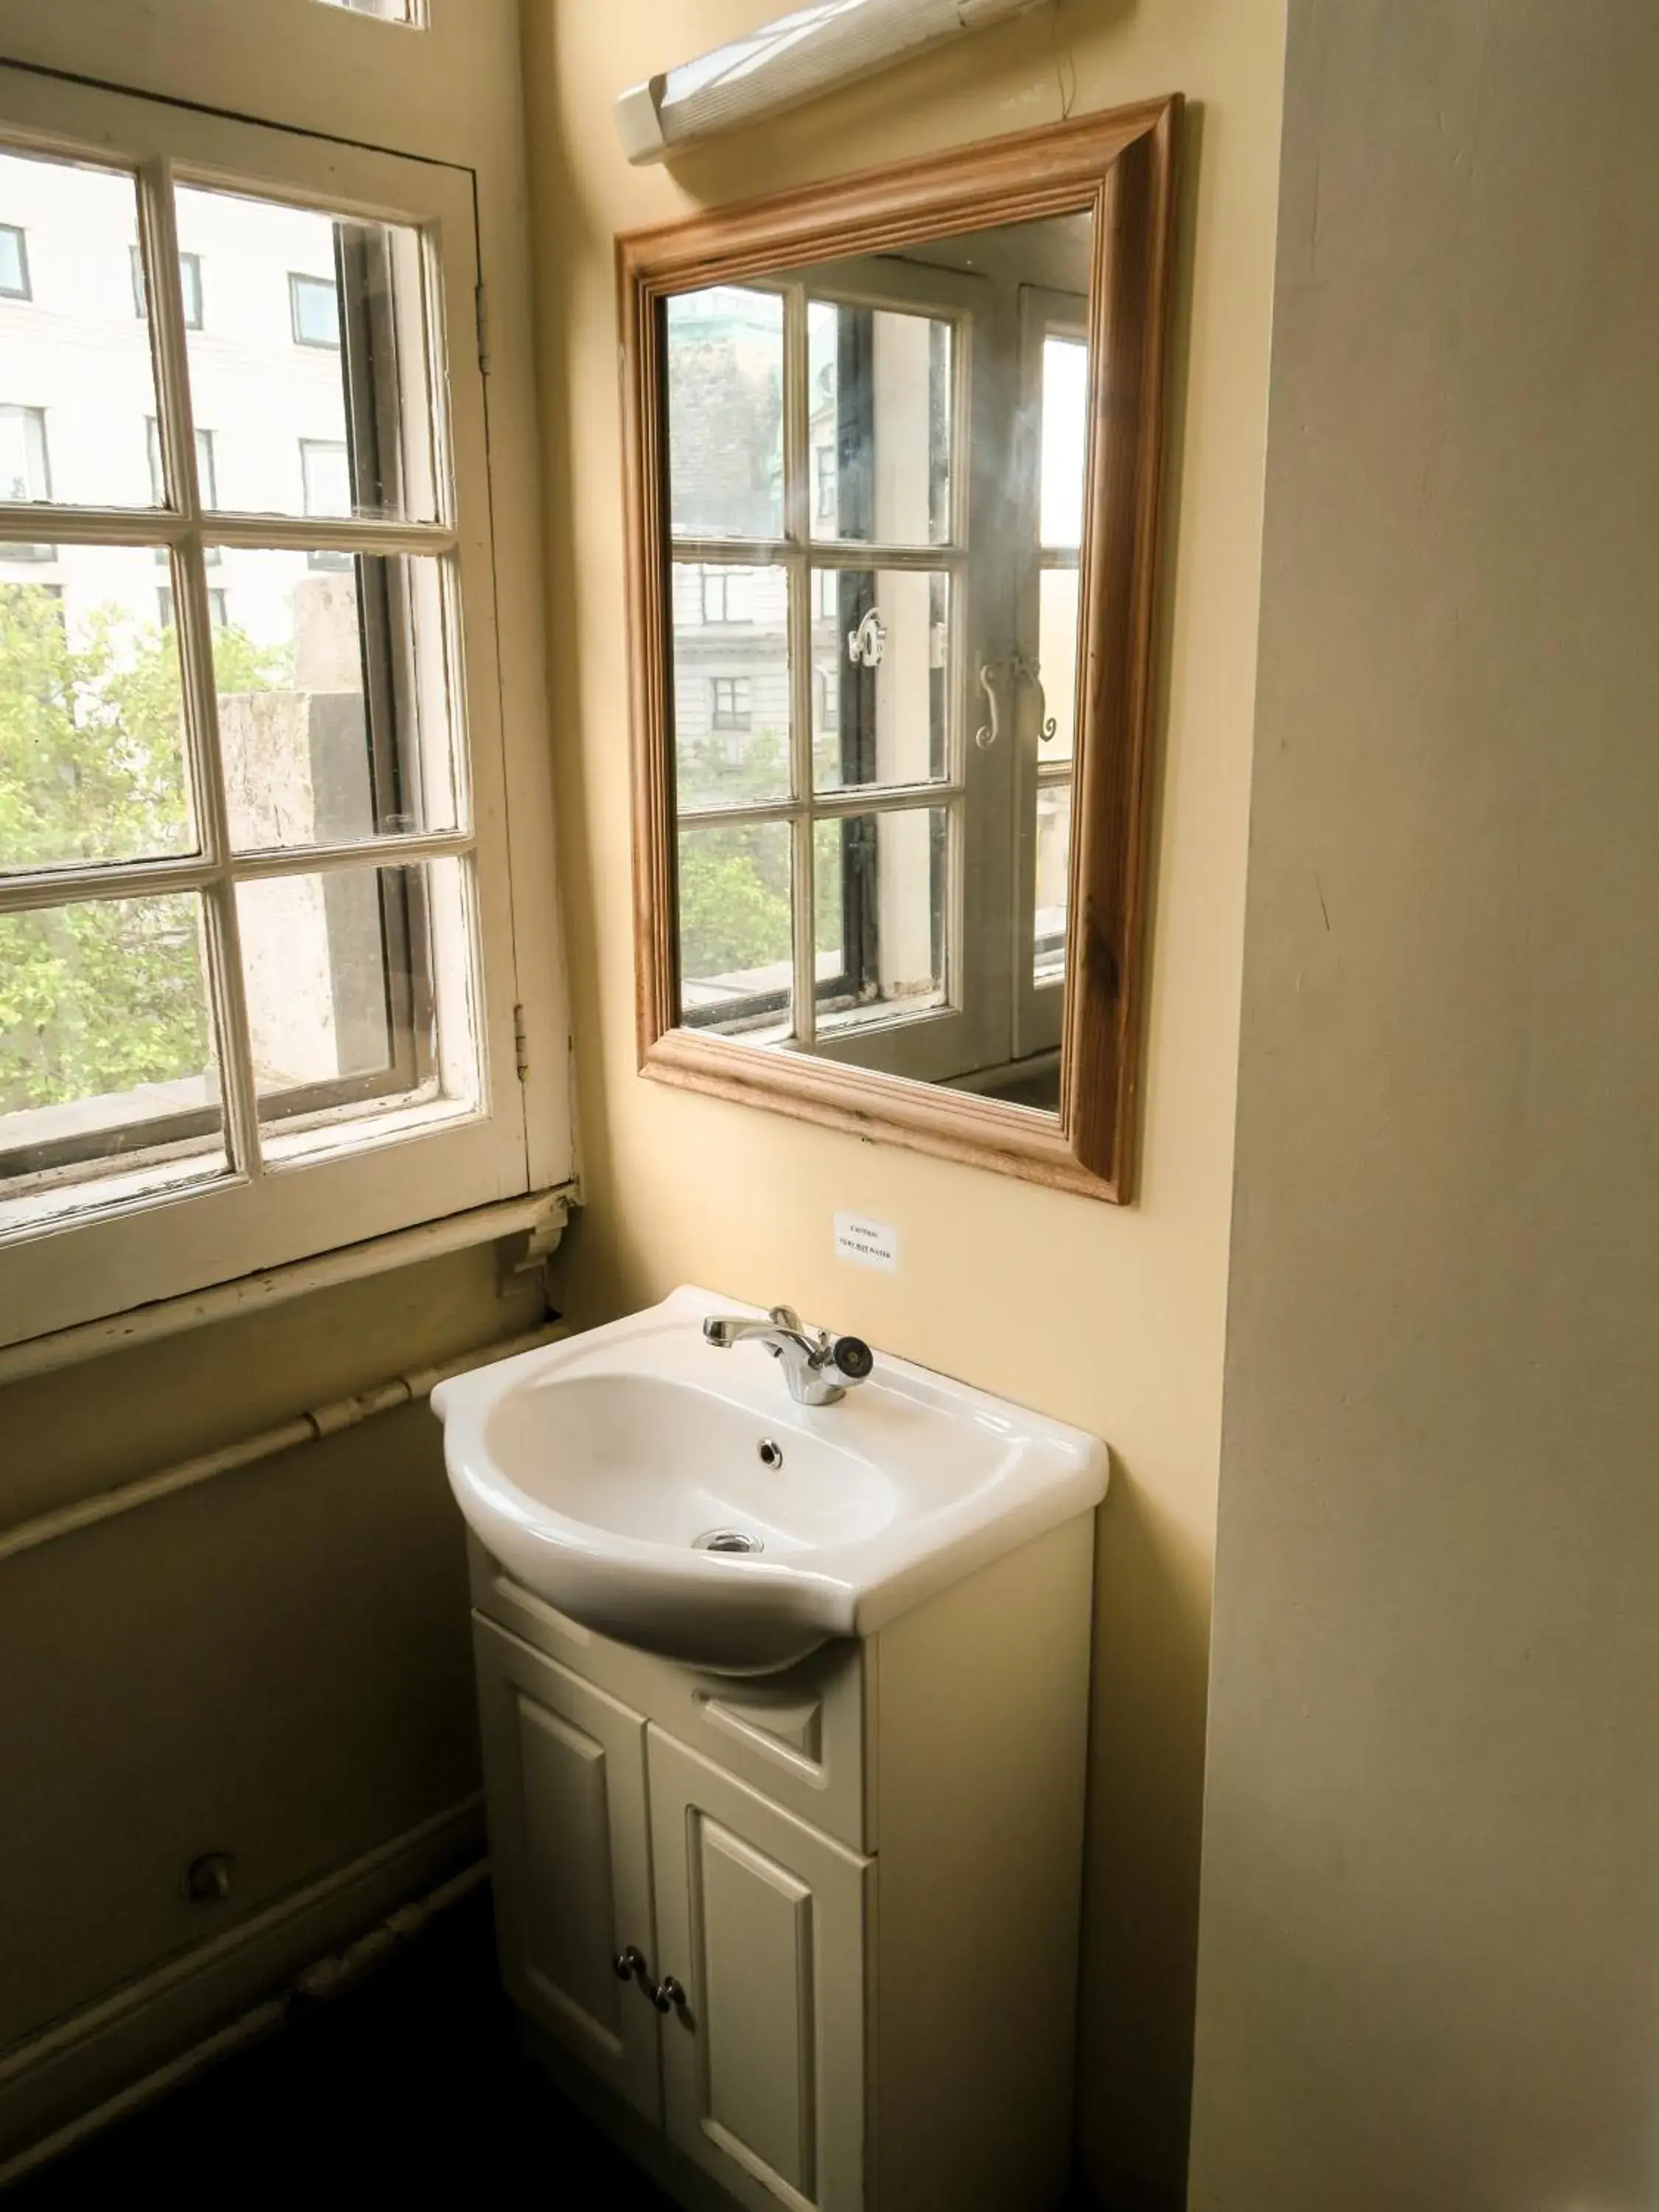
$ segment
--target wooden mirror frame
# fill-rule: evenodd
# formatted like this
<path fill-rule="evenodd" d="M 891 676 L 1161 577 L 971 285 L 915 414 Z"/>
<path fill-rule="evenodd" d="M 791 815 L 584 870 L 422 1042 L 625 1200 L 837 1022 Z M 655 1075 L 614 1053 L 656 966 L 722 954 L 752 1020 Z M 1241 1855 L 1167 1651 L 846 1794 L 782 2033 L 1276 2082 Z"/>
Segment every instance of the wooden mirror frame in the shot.
<path fill-rule="evenodd" d="M 1171 96 L 720 210 L 618 239 L 633 750 L 635 960 L 640 1070 L 647 1077 L 1116 1202 L 1132 1198 L 1138 1106 L 1156 580 L 1179 96 Z M 1073 818 L 1059 1118 L 963 1091 L 692 1032 L 679 1026 L 665 401 L 660 304 L 667 295 L 891 248 L 926 238 L 1083 212 L 1095 218 L 1090 304 L 1091 412 L 1079 599 L 1080 677 L 1073 764 Z"/>

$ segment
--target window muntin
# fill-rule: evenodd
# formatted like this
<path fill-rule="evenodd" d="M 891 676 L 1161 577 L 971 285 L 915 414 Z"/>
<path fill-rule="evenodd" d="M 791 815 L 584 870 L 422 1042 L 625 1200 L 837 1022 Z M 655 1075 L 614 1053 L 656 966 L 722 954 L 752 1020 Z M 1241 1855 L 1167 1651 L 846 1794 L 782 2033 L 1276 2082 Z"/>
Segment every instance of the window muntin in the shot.
<path fill-rule="evenodd" d="M 21 227 L 9 223 L 0 223 L 0 298 L 25 301 L 33 298 L 26 232 Z"/>
<path fill-rule="evenodd" d="M 96 325 L 65 375 L 92 391 L 104 437 L 86 434 L 92 407 L 64 401 L 69 483 L 57 481 L 46 411 L 4 392 L 33 370 L 26 349 L 9 345 L 0 371 L 0 823 L 21 824 L 0 854 L 0 920 L 15 955 L 0 987 L 0 1234 L 33 1231 L 133 1196 L 225 1181 L 477 1115 L 483 1103 L 471 836 L 462 813 L 455 539 L 446 524 L 421 525 L 447 506 L 428 245 L 420 232 L 231 194 L 150 183 L 149 237 L 234 210 L 246 252 L 226 267 L 218 328 L 234 331 L 239 278 L 264 273 L 278 299 L 286 256 L 260 270 L 244 210 L 290 216 L 333 238 L 356 336 L 326 395 L 289 394 L 332 439 L 335 489 L 299 528 L 246 512 L 273 446 L 272 383 L 225 372 L 223 337 L 199 338 L 200 256 L 141 263 L 139 337 Z M 94 313 L 135 226 L 136 179 L 119 168 L 0 154 L 0 173 L 23 168 L 56 212 Z M 246 797 L 252 766 L 236 754 L 238 714 L 264 732 L 265 835 L 239 836 L 232 771 Z M 36 557 L 20 508 L 53 501 L 53 593 L 5 582 L 9 563 Z M 274 562 L 289 589 L 333 596 L 328 622 L 284 636 Z M 6 738 L 9 725 L 82 799 L 71 822 Z M 265 1065 L 253 1017 L 276 997 L 283 1007 L 283 1051 Z M 212 665 L 207 712 L 181 670 Z M 315 553 L 344 561 L 347 574 L 307 577 Z M 396 488 L 398 523 L 362 514 Z M 356 839 L 379 839 L 361 868 L 348 862 Z M 224 445 L 191 421 L 210 405 Z M 111 505 L 134 509 L 112 544 Z M 289 803 L 310 776 L 311 813 Z M 337 454 L 350 456 L 343 501 Z"/>
<path fill-rule="evenodd" d="M 952 315 L 862 303 L 792 284 L 775 289 L 723 286 L 664 302 L 672 571 L 675 727 L 683 1018 L 687 1025 L 758 1042 L 832 1043 L 838 1032 L 947 1011 L 960 955 L 951 886 L 966 794 L 951 611 L 967 573 L 965 498 L 950 468 L 963 398 L 956 324 Z M 708 582 L 721 571 L 753 578 L 753 633 L 732 638 L 729 589 Z M 716 823 L 742 811 L 750 822 L 714 834 Z M 733 917 L 721 955 L 720 901 Z M 736 686 L 751 687 L 746 715 Z M 788 866 L 776 858 L 786 830 Z"/>
<path fill-rule="evenodd" d="M 292 337 L 295 344 L 333 351 L 341 348 L 341 332 L 338 291 L 336 279 L 290 272 L 288 278 Z"/>

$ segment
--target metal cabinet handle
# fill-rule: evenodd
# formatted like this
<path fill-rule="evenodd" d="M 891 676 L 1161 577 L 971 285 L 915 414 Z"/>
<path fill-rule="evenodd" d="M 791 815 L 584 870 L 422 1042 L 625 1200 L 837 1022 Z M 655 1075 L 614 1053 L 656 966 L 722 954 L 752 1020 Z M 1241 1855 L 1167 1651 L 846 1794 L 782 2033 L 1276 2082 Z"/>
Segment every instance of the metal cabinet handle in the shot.
<path fill-rule="evenodd" d="M 653 2001 L 659 2013 L 665 2014 L 676 2008 L 684 2009 L 687 2002 L 685 1990 L 678 1979 L 671 1975 L 664 1978 L 653 1994 Z"/>
<path fill-rule="evenodd" d="M 647 1960 L 637 1947 L 629 1945 L 612 1960 L 613 1971 L 622 1981 L 636 1980 L 642 1990 L 651 1994 L 651 1978 Z"/>

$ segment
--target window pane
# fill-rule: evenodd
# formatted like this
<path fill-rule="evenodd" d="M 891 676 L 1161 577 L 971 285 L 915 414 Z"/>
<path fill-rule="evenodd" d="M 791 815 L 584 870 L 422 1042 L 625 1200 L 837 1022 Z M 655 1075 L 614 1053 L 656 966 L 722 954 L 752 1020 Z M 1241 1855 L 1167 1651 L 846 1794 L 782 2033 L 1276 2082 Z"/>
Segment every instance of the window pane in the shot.
<path fill-rule="evenodd" d="M 296 343 L 332 349 L 341 345 L 338 291 L 333 279 L 289 273 L 289 280 L 293 337 Z"/>
<path fill-rule="evenodd" d="M 11 224 L 27 234 L 27 282 L 32 303 L 27 312 L 7 314 L 0 353 L 0 499 L 142 508 L 152 503 L 143 425 L 157 409 L 148 325 L 135 316 L 131 255 L 137 234 L 137 200 L 133 178 L 119 172 L 6 153 L 0 155 L 0 204 Z M 0 258 L 0 278 L 9 264 Z"/>
<path fill-rule="evenodd" d="M 276 1159 L 362 1140 L 363 1120 L 444 1106 L 471 1111 L 477 1103 L 477 1048 L 473 1035 L 460 864 L 439 862 L 304 873 L 242 884 L 236 896 L 261 1125 L 292 1140 L 269 1154 Z"/>
<path fill-rule="evenodd" d="M 820 1029 L 831 1029 L 938 1006 L 944 997 L 948 830 L 945 810 L 918 808 L 819 823 L 814 830 L 815 927 Z"/>
<path fill-rule="evenodd" d="M 94 1168 L 164 1144 L 207 1172 L 222 1165 L 221 1097 L 207 999 L 203 916 L 196 896 L 181 896 L 71 903 L 50 909 L 0 916 L 0 1183 L 7 1186 L 0 1221 L 61 1210 L 62 1197 L 30 1190 L 30 1180 L 70 1165 Z"/>
<path fill-rule="evenodd" d="M 1050 337 L 1043 345 L 1041 487 L 1041 540 L 1046 547 L 1075 550 L 1081 544 L 1088 422 L 1089 382 L 1088 349 L 1084 343 Z"/>
<path fill-rule="evenodd" d="M 790 682 L 787 643 L 787 575 L 781 567 L 754 568 L 680 562 L 672 568 L 675 729 L 678 803 L 682 811 L 775 800 L 790 796 Z"/>
<path fill-rule="evenodd" d="M 917 314 L 815 301 L 808 308 L 811 529 L 814 538 L 897 545 L 946 544 L 951 537 L 952 331 L 949 323 Z"/>
<path fill-rule="evenodd" d="M 1051 738 L 1039 732 L 1039 758 L 1045 763 L 1070 759 L 1074 751 L 1079 577 L 1077 569 L 1044 569 L 1041 574 L 1039 608 L 1039 666 L 1047 718 L 1053 720 L 1055 732 Z"/>
<path fill-rule="evenodd" d="M 181 239 L 210 266 L 213 276 L 210 327 L 191 338 L 188 357 L 196 416 L 217 426 L 222 447 L 216 500 L 233 511 L 295 514 L 332 513 L 430 521 L 439 512 L 429 378 L 424 351 L 423 241 L 413 228 L 348 219 L 242 196 L 187 187 L 176 195 Z M 337 456 L 324 506 L 313 504 L 304 456 L 312 448 Z"/>
<path fill-rule="evenodd" d="M 1073 801 L 1072 785 L 1064 782 L 1038 786 L 1036 795 L 1034 981 L 1055 984 L 1063 980 Z"/>
<path fill-rule="evenodd" d="M 317 570 L 305 552 L 225 550 L 225 604 L 234 620 L 215 634 L 220 730 L 233 841 L 237 849 L 283 848 L 457 827 L 453 682 L 446 650 L 444 563 L 430 558 L 349 556 L 338 571 Z"/>
<path fill-rule="evenodd" d="M 678 841 L 681 1020 L 700 1030 L 765 1043 L 789 1036 L 792 1024 L 792 840 L 787 823 L 684 829 Z"/>
<path fill-rule="evenodd" d="M 68 587 L 0 580 L 0 872 L 179 854 L 196 848 L 183 763 L 181 680 L 176 640 L 159 614 L 154 556 L 149 549 L 77 548 Z"/>
<path fill-rule="evenodd" d="M 945 777 L 949 762 L 950 582 L 944 572 L 819 570 L 812 580 L 813 750 L 815 788 L 820 792 L 868 785 L 920 782 Z"/>
<path fill-rule="evenodd" d="M 31 296 L 25 231 L 10 224 L 0 224 L 0 297 L 26 301 Z"/>
<path fill-rule="evenodd" d="M 782 535 L 783 306 L 780 295 L 719 286 L 665 302 L 672 527 L 675 534 L 774 540 Z"/>

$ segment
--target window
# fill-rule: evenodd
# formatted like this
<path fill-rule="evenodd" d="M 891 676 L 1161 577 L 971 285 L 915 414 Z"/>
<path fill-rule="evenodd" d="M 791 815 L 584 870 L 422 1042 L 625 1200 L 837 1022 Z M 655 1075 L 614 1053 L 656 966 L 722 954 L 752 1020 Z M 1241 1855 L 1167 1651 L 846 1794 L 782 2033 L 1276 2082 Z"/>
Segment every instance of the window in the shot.
<path fill-rule="evenodd" d="M 51 501 L 52 487 L 45 409 L 0 402 L 0 501 L 40 502 Z M 0 544 L 0 561 L 13 562 L 52 562 L 57 556 L 52 545 L 17 542 Z"/>
<path fill-rule="evenodd" d="M 337 349 L 341 343 L 338 292 L 334 279 L 290 273 L 288 277 L 292 332 L 295 344 L 325 349 Z"/>
<path fill-rule="evenodd" d="M 854 1030 L 923 1016 L 949 1020 L 951 870 L 968 779 L 952 772 L 951 629 L 969 565 L 966 547 L 951 543 L 951 468 L 958 404 L 955 316 L 723 286 L 666 301 L 669 499 L 674 547 L 674 731 L 682 1019 L 690 1026 L 760 1042 L 791 1037 L 808 1049 L 845 1049 Z M 778 556 L 764 568 L 711 559 L 706 540 L 770 538 Z M 799 668 L 790 648 L 792 609 L 810 632 L 811 664 Z M 793 343 L 806 356 L 808 376 L 787 379 L 783 363 Z M 793 535 L 786 518 L 809 513 L 811 533 Z"/>
<path fill-rule="evenodd" d="M 204 300 L 201 257 L 195 253 L 180 252 L 179 258 L 180 284 L 186 330 L 200 331 L 204 327 Z M 142 319 L 147 317 L 148 290 L 142 254 L 137 244 L 129 246 L 135 314 Z"/>
<path fill-rule="evenodd" d="M 211 588 L 208 593 L 210 625 L 216 630 L 223 630 L 228 625 L 228 594 L 222 588 Z M 157 592 L 159 622 L 163 629 L 172 628 L 174 622 L 173 592 L 171 586 L 161 586 Z"/>
<path fill-rule="evenodd" d="M 735 732 L 749 730 L 752 719 L 750 681 L 742 678 L 720 678 L 712 680 L 710 716 L 711 726 L 717 731 Z"/>
<path fill-rule="evenodd" d="M 203 506 L 211 509 L 218 505 L 214 432 L 199 427 L 194 432 L 199 495 Z M 152 504 L 161 508 L 168 505 L 159 424 L 155 416 L 146 417 L 146 437 Z M 205 559 L 210 565 L 216 564 L 222 557 L 220 547 L 211 544 L 205 549 Z M 170 557 L 166 546 L 157 548 L 157 561 L 165 565 Z"/>
<path fill-rule="evenodd" d="M 344 517 L 352 512 L 352 494 L 348 447 L 340 441 L 301 439 L 300 446 L 303 507 L 307 515 Z M 349 552 L 316 547 L 307 554 L 308 563 L 313 570 L 345 569 L 353 566 Z"/>
<path fill-rule="evenodd" d="M 740 568 L 706 568 L 702 575 L 702 619 L 705 625 L 748 623 L 754 620 L 754 571 Z"/>
<path fill-rule="evenodd" d="M 0 298 L 27 301 L 32 297 L 32 292 L 25 231 L 17 226 L 0 223 Z"/>
<path fill-rule="evenodd" d="M 477 283 L 476 219 L 469 174 L 131 97 L 48 82 L 30 87 L 27 128 L 52 133 L 52 155 L 0 147 L 0 177 L 27 165 L 42 231 L 66 242 L 63 284 L 85 307 L 38 356 L 26 331 L 0 347 L 0 1342 L 15 1340 L 523 1192 L 533 1170 L 514 1045 L 516 993 L 482 390 L 471 350 L 441 351 L 443 331 L 465 327 Z M 328 362 L 299 358 L 270 307 L 294 267 L 337 268 L 343 345 Z M 201 258 L 143 255 L 141 323 L 104 276 L 130 245 L 181 230 Z M 49 495 L 62 601 L 11 578 Z M 201 331 L 199 269 L 225 269 L 211 341 Z M 147 322 L 189 330 L 184 347 L 153 346 Z"/>
<path fill-rule="evenodd" d="M 820 668 L 815 671 L 817 727 L 821 732 L 838 732 L 840 722 L 840 683 L 838 668 Z"/>

